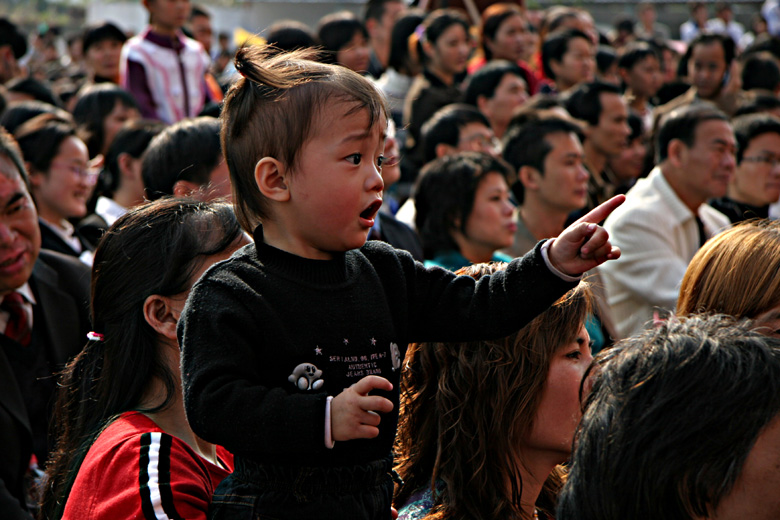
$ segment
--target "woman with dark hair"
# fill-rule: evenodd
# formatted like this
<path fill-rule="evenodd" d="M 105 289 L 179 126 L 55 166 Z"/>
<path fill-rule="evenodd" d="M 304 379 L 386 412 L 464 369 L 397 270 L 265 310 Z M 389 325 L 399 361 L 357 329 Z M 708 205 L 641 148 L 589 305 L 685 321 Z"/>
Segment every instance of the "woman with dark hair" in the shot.
<path fill-rule="evenodd" d="M 520 7 L 516 4 L 504 3 L 499 3 L 488 6 L 483 13 L 480 29 L 480 53 L 469 64 L 468 71 L 471 75 L 492 60 L 506 60 L 517 64 L 523 71 L 527 81 L 529 94 L 534 95 L 537 91 L 537 81 L 529 66 L 522 58 L 530 53 L 527 47 L 529 40 L 526 34 L 530 29 L 529 23 Z"/>
<path fill-rule="evenodd" d="M 29 176 L 30 190 L 38 212 L 41 234 L 41 247 L 77 257 L 91 266 L 93 246 L 76 232 L 69 219 L 82 218 L 87 214 L 87 203 L 99 174 L 89 166 L 87 146 L 77 135 L 76 130 L 70 121 L 61 119 L 53 114 L 42 114 L 29 120 L 17 129 L 15 136 L 23 155 Z"/>
<path fill-rule="evenodd" d="M 73 115 L 81 136 L 87 145 L 90 159 L 100 155 L 105 156 L 114 137 L 125 122 L 140 118 L 140 112 L 134 99 L 127 91 L 111 83 L 105 83 L 88 87 L 81 91 L 73 111 Z"/>
<path fill-rule="evenodd" d="M 215 486 L 232 470 L 232 458 L 226 451 L 195 436 L 185 419 L 179 370 L 179 348 L 176 333 L 177 322 L 191 286 L 211 264 L 226 258 L 247 241 L 228 205 L 167 198 L 129 211 L 110 228 L 96 251 L 92 280 L 92 320 L 94 331 L 83 351 L 69 363 L 60 381 L 61 389 L 55 409 L 57 441 L 43 491 L 41 517 L 48 520 L 106 518 L 204 518 Z"/>
<path fill-rule="evenodd" d="M 415 194 L 416 210 L 416 226 L 422 242 L 427 265 L 437 265 L 454 271 L 469 264 L 493 261 L 508 261 L 512 258 L 497 251 L 512 245 L 517 225 L 513 217 L 513 205 L 510 201 L 509 187 L 513 182 L 514 173 L 510 166 L 501 160 L 481 152 L 466 152 L 440 158 L 426 166 L 422 171 Z"/>
<path fill-rule="evenodd" d="M 363 23 L 350 12 L 344 11 L 325 16 L 321 19 L 318 30 L 318 38 L 324 50 L 323 62 L 341 65 L 361 74 L 365 74 L 368 70 L 370 59 L 370 47 L 368 41 L 369 35 Z"/>
<path fill-rule="evenodd" d="M 588 334 L 583 324 L 590 307 L 591 293 L 586 283 L 581 283 L 518 332 L 498 340 L 461 343 L 412 344 L 408 351 L 401 384 L 401 412 L 397 440 L 397 470 L 403 480 L 394 500 L 401 520 L 435 519 L 472 520 L 552 518 L 564 471 L 557 465 L 567 461 L 580 414 L 579 387 L 581 379 L 592 359 Z M 478 278 L 505 268 L 505 264 L 479 264 L 462 269 L 459 273 Z"/>
<path fill-rule="evenodd" d="M 422 165 L 421 127 L 441 107 L 461 101 L 462 93 L 459 87 L 466 74 L 467 63 L 472 47 L 467 19 L 458 11 L 451 9 L 440 9 L 429 14 L 415 32 L 413 37 L 423 64 L 423 73 L 416 78 L 407 95 L 404 108 L 404 125 L 407 129 L 409 137 L 406 148 L 412 162 L 419 169 Z"/>

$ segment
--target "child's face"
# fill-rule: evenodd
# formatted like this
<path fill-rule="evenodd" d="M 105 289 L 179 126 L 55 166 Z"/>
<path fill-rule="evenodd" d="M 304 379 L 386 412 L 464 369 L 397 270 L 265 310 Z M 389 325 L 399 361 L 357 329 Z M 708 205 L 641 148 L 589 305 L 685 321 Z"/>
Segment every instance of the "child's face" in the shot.
<path fill-rule="evenodd" d="M 354 105 L 341 102 L 329 106 L 321 112 L 314 135 L 302 148 L 297 169 L 286 179 L 291 198 L 281 208 L 283 221 L 273 222 L 283 228 L 286 233 L 285 243 L 275 246 L 303 257 L 315 259 L 331 259 L 333 254 L 361 247 L 365 242 L 382 202 L 383 182 L 379 165 L 382 161 L 387 123 L 384 115 L 369 129 L 369 115 L 367 109 L 345 115 Z"/>
<path fill-rule="evenodd" d="M 172 30 L 176 30 L 182 28 L 189 17 L 191 9 L 191 5 L 189 0 L 144 0 L 144 4 L 149 12 L 151 21 L 155 25 L 163 29 Z"/>

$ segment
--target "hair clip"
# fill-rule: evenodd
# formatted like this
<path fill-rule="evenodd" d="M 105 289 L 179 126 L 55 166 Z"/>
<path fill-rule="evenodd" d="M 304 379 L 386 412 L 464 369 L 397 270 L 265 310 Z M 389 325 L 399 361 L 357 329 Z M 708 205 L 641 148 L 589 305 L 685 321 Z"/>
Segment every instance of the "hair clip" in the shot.
<path fill-rule="evenodd" d="M 415 28 L 414 33 L 417 37 L 419 42 L 423 42 L 425 39 L 425 35 L 426 29 L 424 25 L 420 24 Z"/>
<path fill-rule="evenodd" d="M 103 342 L 104 340 L 104 335 L 93 331 L 90 331 L 87 335 L 87 339 L 91 341 L 96 341 Z"/>

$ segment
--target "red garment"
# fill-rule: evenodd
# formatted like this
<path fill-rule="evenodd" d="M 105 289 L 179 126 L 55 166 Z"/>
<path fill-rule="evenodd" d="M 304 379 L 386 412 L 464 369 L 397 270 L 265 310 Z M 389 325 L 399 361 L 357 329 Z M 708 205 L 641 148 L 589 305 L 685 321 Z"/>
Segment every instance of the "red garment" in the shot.
<path fill-rule="evenodd" d="M 216 449 L 220 462 L 230 469 L 226 470 L 207 461 L 198 455 L 183 441 L 162 431 L 152 420 L 138 412 L 126 412 L 102 432 L 90 449 L 81 467 L 66 504 L 63 520 L 81 520 L 110 518 L 137 519 L 205 519 L 210 501 L 216 487 L 233 469 L 233 456 L 221 447 Z"/>

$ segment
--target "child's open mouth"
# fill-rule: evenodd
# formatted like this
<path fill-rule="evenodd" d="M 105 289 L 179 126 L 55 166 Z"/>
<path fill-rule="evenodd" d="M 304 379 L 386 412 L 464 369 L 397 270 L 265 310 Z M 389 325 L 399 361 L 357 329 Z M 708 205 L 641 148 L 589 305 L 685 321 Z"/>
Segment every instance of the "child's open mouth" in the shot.
<path fill-rule="evenodd" d="M 368 221 L 372 221 L 378 212 L 382 204 L 382 199 L 378 199 L 373 202 L 360 214 L 360 218 Z"/>

